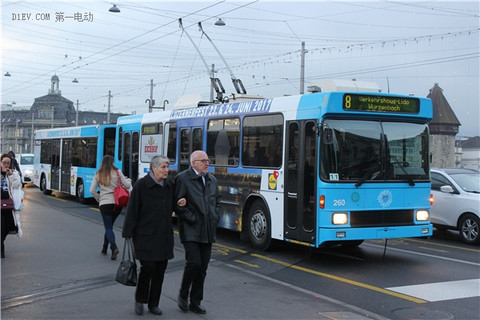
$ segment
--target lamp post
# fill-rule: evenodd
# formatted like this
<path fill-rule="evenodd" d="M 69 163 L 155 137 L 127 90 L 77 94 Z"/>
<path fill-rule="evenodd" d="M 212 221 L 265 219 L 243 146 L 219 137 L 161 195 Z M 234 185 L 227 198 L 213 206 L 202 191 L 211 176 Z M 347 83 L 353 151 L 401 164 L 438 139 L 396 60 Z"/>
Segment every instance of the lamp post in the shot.
<path fill-rule="evenodd" d="M 110 121 L 110 107 L 112 95 L 111 96 L 111 92 L 109 89 L 108 98 L 108 103 L 107 118 L 107 122 L 109 125 Z"/>
<path fill-rule="evenodd" d="M 30 153 L 34 153 L 34 112 L 32 112 L 31 127 L 31 138 Z"/>
<path fill-rule="evenodd" d="M 79 105 L 79 100 L 77 99 L 76 115 L 75 126 L 78 126 L 78 121 Z"/>
<path fill-rule="evenodd" d="M 15 143 L 14 150 L 15 148 L 15 153 L 18 153 L 18 124 L 20 121 L 20 119 L 15 119 Z"/>

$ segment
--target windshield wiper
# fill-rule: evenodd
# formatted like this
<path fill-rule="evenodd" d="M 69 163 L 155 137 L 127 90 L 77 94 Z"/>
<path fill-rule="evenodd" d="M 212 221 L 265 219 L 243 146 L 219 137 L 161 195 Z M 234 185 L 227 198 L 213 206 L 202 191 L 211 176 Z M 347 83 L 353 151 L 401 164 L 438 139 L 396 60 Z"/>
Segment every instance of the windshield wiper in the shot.
<path fill-rule="evenodd" d="M 357 188 L 363 184 L 375 171 L 376 170 L 380 167 L 380 173 L 382 173 L 382 163 L 383 155 L 379 155 L 381 156 L 378 156 L 377 163 L 371 167 L 370 168 L 363 177 L 358 180 L 355 184 L 355 188 L 356 186 Z"/>
<path fill-rule="evenodd" d="M 391 163 L 393 166 L 393 164 L 397 164 L 398 166 L 406 176 L 408 180 L 410 186 L 414 186 L 415 184 L 412 177 L 408 173 L 405 168 L 404 165 L 406 162 L 408 165 L 408 162 L 404 161 L 398 161 L 398 160 L 395 156 L 391 156 L 394 160 L 396 162 Z"/>

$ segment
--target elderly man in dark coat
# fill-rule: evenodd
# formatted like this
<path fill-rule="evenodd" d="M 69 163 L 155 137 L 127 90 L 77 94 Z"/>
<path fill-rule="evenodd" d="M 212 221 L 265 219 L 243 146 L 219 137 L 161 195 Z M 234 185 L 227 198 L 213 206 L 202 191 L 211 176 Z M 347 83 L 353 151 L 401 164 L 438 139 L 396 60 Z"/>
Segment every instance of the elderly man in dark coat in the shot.
<path fill-rule="evenodd" d="M 126 212 L 122 234 L 123 238 L 132 238 L 136 257 L 141 264 L 135 295 L 135 312 L 139 315 L 143 315 L 143 304 L 147 302 L 150 313 L 161 315 L 162 311 L 158 308 L 165 271 L 169 260 L 174 257 L 173 250 L 174 242 L 172 220 L 172 214 L 174 207 L 174 183 L 167 178 L 169 170 L 169 159 L 164 156 L 156 156 L 151 159 L 149 174 L 137 181 L 130 196 Z"/>
<path fill-rule="evenodd" d="M 176 213 L 179 218 L 179 228 L 180 238 L 185 250 L 186 261 L 178 301 L 179 308 L 184 311 L 190 310 L 198 314 L 205 314 L 206 310 L 201 304 L 207 267 L 211 256 L 212 243 L 215 243 L 216 229 L 220 214 L 220 194 L 216 178 L 208 173 L 209 162 L 207 154 L 203 151 L 197 150 L 190 155 L 191 167 L 177 175 L 175 182 L 176 187 L 175 198 L 181 200 L 186 198 L 186 206 L 180 206 L 176 207 Z"/>

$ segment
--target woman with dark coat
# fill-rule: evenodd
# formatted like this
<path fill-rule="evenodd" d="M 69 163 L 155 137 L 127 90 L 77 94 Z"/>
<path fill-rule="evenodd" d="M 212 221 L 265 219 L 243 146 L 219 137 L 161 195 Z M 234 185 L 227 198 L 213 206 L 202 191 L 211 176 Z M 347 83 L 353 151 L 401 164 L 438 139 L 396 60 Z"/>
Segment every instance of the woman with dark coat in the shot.
<path fill-rule="evenodd" d="M 158 308 L 165 271 L 169 260 L 174 257 L 173 252 L 174 241 L 172 221 L 174 194 L 174 183 L 167 178 L 169 170 L 169 159 L 164 156 L 156 156 L 151 159 L 149 174 L 137 181 L 131 193 L 126 212 L 122 234 L 124 238 L 132 238 L 136 257 L 140 262 L 141 266 L 135 294 L 135 312 L 139 315 L 143 315 L 143 304 L 147 302 L 150 313 L 161 315 L 162 311 Z"/>

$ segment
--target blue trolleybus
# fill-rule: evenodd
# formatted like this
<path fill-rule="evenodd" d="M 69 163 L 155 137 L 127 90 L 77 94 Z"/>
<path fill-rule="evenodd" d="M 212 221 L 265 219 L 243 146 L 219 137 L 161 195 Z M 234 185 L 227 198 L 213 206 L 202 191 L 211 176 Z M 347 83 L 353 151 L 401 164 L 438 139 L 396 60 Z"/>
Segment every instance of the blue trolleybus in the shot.
<path fill-rule="evenodd" d="M 80 203 L 84 203 L 86 199 L 92 197 L 89 190 L 94 175 L 100 166 L 103 156 L 107 154 L 114 155 L 115 145 L 116 125 L 95 125 L 38 130 L 35 135 L 34 158 L 34 182 L 44 194 L 49 194 L 53 191 L 74 195 Z"/>
<path fill-rule="evenodd" d="M 358 245 L 367 239 L 387 239 L 405 237 L 425 237 L 433 234 L 430 221 L 429 140 L 428 122 L 432 116 L 432 104 L 430 99 L 403 95 L 375 92 L 346 92 L 332 91 L 293 96 L 217 104 L 145 114 L 136 118 L 141 126 L 138 159 L 139 177 L 147 174 L 150 160 L 154 155 L 163 154 L 170 157 L 172 176 L 189 167 L 189 157 L 193 150 L 202 149 L 209 155 L 209 171 L 218 179 L 222 196 L 222 213 L 218 227 L 239 231 L 250 240 L 253 248 L 268 249 L 274 239 L 315 247 L 329 244 Z"/>

